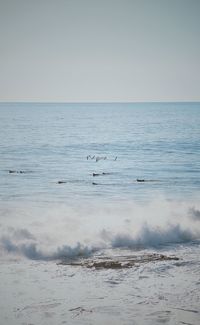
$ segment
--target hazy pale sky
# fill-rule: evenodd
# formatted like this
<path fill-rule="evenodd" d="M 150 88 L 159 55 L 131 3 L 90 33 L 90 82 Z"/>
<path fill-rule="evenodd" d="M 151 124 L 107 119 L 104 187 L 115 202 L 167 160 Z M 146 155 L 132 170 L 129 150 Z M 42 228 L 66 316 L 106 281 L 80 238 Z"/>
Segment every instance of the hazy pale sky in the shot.
<path fill-rule="evenodd" d="M 83 101 L 200 101 L 200 0 L 0 0 L 0 101 L 62 101 L 66 102 Z"/>

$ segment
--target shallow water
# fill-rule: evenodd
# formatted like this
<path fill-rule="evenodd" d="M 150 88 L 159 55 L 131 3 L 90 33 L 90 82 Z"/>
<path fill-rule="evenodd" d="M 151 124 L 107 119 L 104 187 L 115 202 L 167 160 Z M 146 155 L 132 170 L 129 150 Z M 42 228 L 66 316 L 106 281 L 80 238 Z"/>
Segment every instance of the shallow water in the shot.
<path fill-rule="evenodd" d="M 199 173 L 200 167 L 200 107 L 200 103 L 111 104 L 6 104 L 0 103 L 0 151 L 1 155 L 0 216 L 0 256 L 1 260 L 0 287 L 1 296 L 0 311 L 2 324 L 100 324 L 104 323 L 119 324 L 199 324 L 200 311 L 199 306 L 199 295 L 200 275 L 199 271 L 200 235 Z M 106 258 L 117 261 L 139 258 L 140 260 L 129 268 L 87 268 L 87 264 L 90 260 L 99 262 Z M 144 261 L 144 256 L 162 255 L 177 259 L 154 260 L 150 258 Z"/>

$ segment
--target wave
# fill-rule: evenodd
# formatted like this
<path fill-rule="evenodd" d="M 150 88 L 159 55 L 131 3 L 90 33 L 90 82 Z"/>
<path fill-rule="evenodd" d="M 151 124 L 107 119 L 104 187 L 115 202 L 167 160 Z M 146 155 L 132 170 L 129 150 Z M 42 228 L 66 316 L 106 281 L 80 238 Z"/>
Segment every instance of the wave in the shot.
<path fill-rule="evenodd" d="M 57 260 L 71 258 L 89 257 L 90 255 L 96 251 L 96 249 L 94 248 L 90 248 L 79 243 L 79 242 L 73 247 L 66 245 L 61 246 L 63 247 L 59 247 L 54 251 L 50 253 L 47 253 L 38 248 L 38 244 L 36 243 L 25 243 L 21 244 L 19 243 L 17 244 L 13 242 L 10 238 L 6 237 L 2 237 L 1 240 L 1 245 L 3 249 L 10 253 L 14 253 L 25 256 L 26 258 L 34 260 L 44 260 L 48 261 L 53 260 Z"/>
<path fill-rule="evenodd" d="M 189 211 L 189 216 L 193 219 L 197 221 L 200 221 L 200 210 L 199 210 L 194 207 L 190 207 L 188 213 Z"/>
<path fill-rule="evenodd" d="M 14 236 L 13 239 L 8 236 L 3 236 L 0 240 L 1 246 L 6 252 L 25 256 L 26 258 L 34 260 L 44 260 L 48 261 L 53 260 L 58 260 L 80 258 L 90 257 L 93 254 L 104 249 L 115 248 L 137 249 L 156 248 L 167 245 L 171 245 L 191 242 L 199 239 L 200 235 L 199 232 L 193 232 L 187 229 L 182 229 L 180 225 L 169 225 L 166 229 L 156 228 L 152 228 L 146 224 L 145 224 L 137 235 L 133 236 L 128 233 L 122 233 L 114 234 L 104 229 L 101 231 L 100 236 L 103 241 L 99 246 L 88 246 L 78 242 L 73 246 L 68 245 L 58 246 L 56 249 L 49 252 L 38 248 L 39 244 L 37 242 L 29 241 L 29 239 L 22 243 L 14 241 Z M 29 237 L 31 241 L 33 237 L 30 233 Z M 21 230 L 17 230 L 16 233 L 20 234 Z"/>
<path fill-rule="evenodd" d="M 6 254 L 13 254 L 35 260 L 55 260 L 88 257 L 97 252 L 100 254 L 106 249 L 115 249 L 117 248 L 135 250 L 140 249 L 157 248 L 172 244 L 188 243 L 200 239 L 200 211 L 198 202 L 169 202 L 165 200 L 157 200 L 157 201 L 142 205 L 128 202 L 121 202 L 117 205 L 113 203 L 108 205 L 103 205 L 98 203 L 82 206 L 81 204 L 74 207 L 68 207 L 60 205 L 45 207 L 37 207 L 31 209 L 29 205 L 22 209 L 17 206 L 0 208 L 1 219 L 0 230 L 0 251 Z M 19 228 L 20 223 L 24 225 L 24 228 Z"/>
<path fill-rule="evenodd" d="M 164 229 L 158 227 L 154 228 L 149 227 L 146 223 L 142 228 L 138 235 L 134 237 L 129 234 L 116 234 L 110 238 L 112 248 L 124 248 L 122 247 L 131 248 L 140 248 L 157 247 L 170 244 L 186 243 L 195 240 L 199 238 L 199 234 L 193 233 L 187 229 L 182 229 L 179 224 L 175 225 L 171 225 Z"/>

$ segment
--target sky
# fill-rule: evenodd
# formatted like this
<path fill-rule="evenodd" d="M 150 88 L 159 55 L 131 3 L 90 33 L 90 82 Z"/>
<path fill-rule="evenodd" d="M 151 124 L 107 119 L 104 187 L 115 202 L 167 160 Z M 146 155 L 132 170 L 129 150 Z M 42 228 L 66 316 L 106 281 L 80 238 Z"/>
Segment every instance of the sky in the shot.
<path fill-rule="evenodd" d="M 200 0 L 0 0 L 0 101 L 72 102 L 122 102 L 155 101 L 200 101 Z"/>

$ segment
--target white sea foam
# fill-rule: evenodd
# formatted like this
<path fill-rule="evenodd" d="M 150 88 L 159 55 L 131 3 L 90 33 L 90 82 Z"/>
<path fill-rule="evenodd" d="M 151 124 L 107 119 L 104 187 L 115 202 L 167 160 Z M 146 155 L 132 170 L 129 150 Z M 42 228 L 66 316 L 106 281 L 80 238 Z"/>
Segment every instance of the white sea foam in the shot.
<path fill-rule="evenodd" d="M 149 227 L 146 223 L 144 225 L 139 233 L 139 234 L 134 237 L 129 234 L 117 234 L 111 238 L 111 244 L 113 248 L 118 247 L 138 248 L 140 247 L 144 248 L 149 247 L 157 247 L 161 245 L 180 243 L 188 242 L 199 238 L 199 234 L 200 233 L 196 234 L 191 231 L 187 229 L 182 229 L 179 224 L 175 225 L 171 225 L 164 229 L 158 227 L 154 228 Z"/>
<path fill-rule="evenodd" d="M 15 243 L 8 237 L 2 237 L 0 241 L 1 241 L 1 245 L 3 249 L 7 251 L 9 253 L 16 253 L 16 254 L 25 256 L 27 258 L 35 260 L 54 260 L 72 258 L 83 257 L 87 257 L 91 255 L 95 250 L 93 247 L 93 249 L 86 246 L 84 246 L 79 243 L 78 243 L 73 247 L 66 245 L 61 246 L 63 247 L 57 247 L 55 251 L 51 252 L 45 252 L 38 248 L 38 247 L 37 243 L 33 242 L 29 243 L 28 242 L 21 244 L 23 243 Z"/>
<path fill-rule="evenodd" d="M 24 256 L 29 259 L 44 260 L 51 260 L 88 256 L 97 251 L 106 248 L 127 248 L 132 249 L 156 247 L 172 244 L 184 243 L 200 239 L 200 234 L 199 209 L 198 202 L 172 202 L 161 199 L 146 204 L 126 202 L 119 204 L 115 202 L 103 205 L 99 202 L 95 202 L 89 206 L 83 205 L 70 207 L 66 206 L 49 206 L 49 210 L 45 210 L 45 214 L 41 215 L 41 209 L 32 210 L 32 216 L 29 207 L 27 220 L 25 210 L 21 214 L 21 209 L 13 209 L 10 214 L 10 218 L 6 220 L 7 225 L 1 228 L 0 242 L 2 250 L 5 252 Z M 23 228 L 19 228 L 18 219 L 21 215 L 20 223 L 23 218 Z"/>

